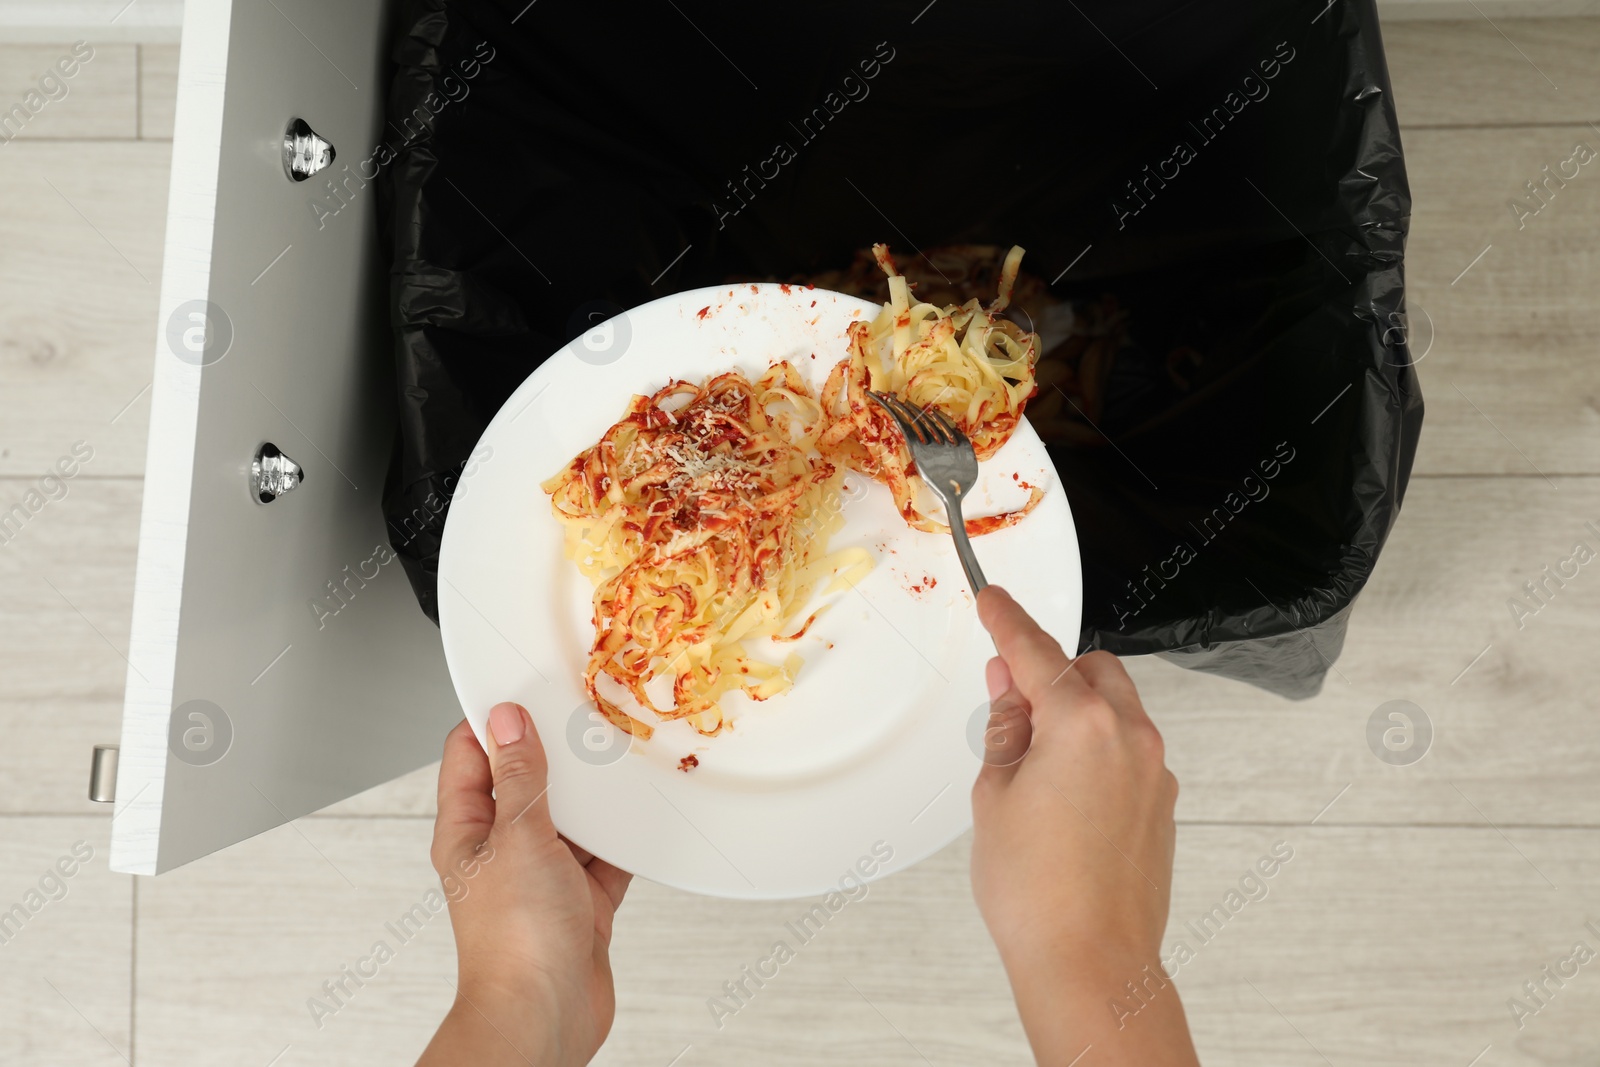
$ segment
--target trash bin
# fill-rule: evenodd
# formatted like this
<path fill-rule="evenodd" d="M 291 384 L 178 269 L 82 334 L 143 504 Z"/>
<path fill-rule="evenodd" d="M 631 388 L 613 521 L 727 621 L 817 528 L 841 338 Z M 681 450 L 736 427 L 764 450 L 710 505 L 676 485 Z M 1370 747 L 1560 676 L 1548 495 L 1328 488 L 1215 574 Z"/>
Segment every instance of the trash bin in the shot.
<path fill-rule="evenodd" d="M 1297 698 L 1314 694 L 1341 647 L 1349 612 L 1399 511 L 1420 431 L 1422 404 L 1406 340 L 1402 269 L 1410 198 L 1373 2 L 1191 3 L 969 6 L 922 1 L 876 5 L 531 5 L 522 0 L 405 0 L 398 15 L 387 153 L 379 154 L 402 418 L 384 501 L 392 537 L 425 613 L 436 618 L 436 561 L 450 495 L 482 430 L 506 397 L 541 361 L 601 318 L 672 292 L 734 280 L 831 279 L 838 288 L 860 281 L 858 256 L 872 241 L 888 241 L 923 293 L 986 283 L 993 248 L 1027 248 L 1015 314 L 1042 332 L 1045 350 L 1028 418 L 1046 440 L 1077 522 L 1086 583 L 1079 649 L 1152 654 Z"/>

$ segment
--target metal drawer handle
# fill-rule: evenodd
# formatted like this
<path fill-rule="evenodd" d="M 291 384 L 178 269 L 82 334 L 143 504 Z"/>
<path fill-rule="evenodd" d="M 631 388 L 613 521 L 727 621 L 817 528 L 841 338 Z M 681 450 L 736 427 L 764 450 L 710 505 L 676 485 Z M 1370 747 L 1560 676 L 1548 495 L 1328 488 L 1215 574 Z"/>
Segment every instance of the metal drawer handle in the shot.
<path fill-rule="evenodd" d="M 119 762 L 120 745 L 94 745 L 88 795 L 90 800 L 97 803 L 112 803 L 115 799 L 117 774 Z"/>
<path fill-rule="evenodd" d="M 303 181 L 329 166 L 334 160 L 336 153 L 334 146 L 316 133 L 303 119 L 295 118 L 288 123 L 283 142 L 283 162 L 288 177 L 295 182 Z"/>

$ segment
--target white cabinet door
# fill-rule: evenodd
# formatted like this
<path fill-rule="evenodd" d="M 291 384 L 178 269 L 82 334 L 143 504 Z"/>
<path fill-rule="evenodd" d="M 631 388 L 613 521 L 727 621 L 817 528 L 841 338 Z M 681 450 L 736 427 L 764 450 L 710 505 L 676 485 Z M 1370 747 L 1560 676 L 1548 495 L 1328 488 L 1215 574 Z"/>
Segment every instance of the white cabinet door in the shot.
<path fill-rule="evenodd" d="M 150 874 L 170 869 L 435 760 L 459 708 L 449 684 L 437 630 L 419 610 L 386 532 L 379 501 L 395 426 L 385 271 L 378 252 L 374 150 L 383 142 L 387 27 L 382 0 L 190 0 L 185 10 L 161 308 L 112 852 L 114 870 Z M 291 181 L 284 162 L 284 131 L 298 118 L 335 146 L 332 166 L 305 181 Z M 301 467 L 304 480 L 268 504 L 252 489 L 252 462 L 268 442 Z"/>

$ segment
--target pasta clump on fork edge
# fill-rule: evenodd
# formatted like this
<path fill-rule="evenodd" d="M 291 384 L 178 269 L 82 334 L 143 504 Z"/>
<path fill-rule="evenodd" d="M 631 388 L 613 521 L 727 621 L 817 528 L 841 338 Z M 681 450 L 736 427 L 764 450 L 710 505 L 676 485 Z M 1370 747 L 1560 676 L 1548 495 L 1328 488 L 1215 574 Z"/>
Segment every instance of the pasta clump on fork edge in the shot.
<path fill-rule="evenodd" d="M 729 725 L 719 700 L 734 689 L 760 701 L 791 688 L 802 661 L 793 653 L 780 665 L 753 659 L 745 651 L 744 639 L 798 640 L 824 609 L 799 617 L 825 578 L 824 596 L 852 586 L 874 566 L 871 556 L 860 546 L 828 554 L 827 541 L 843 523 L 840 485 L 846 467 L 887 484 L 905 521 L 921 531 L 948 528 L 917 507 L 910 454 L 888 415 L 865 395 L 868 388 L 893 393 L 920 407 L 939 406 L 970 436 L 980 460 L 993 455 L 1015 431 L 1033 391 L 1038 338 L 998 315 L 1005 308 L 1023 251 L 1014 247 L 1004 262 L 997 300 L 942 308 L 915 302 L 884 245 L 873 250 L 889 279 L 890 298 L 874 321 L 852 323 L 848 356 L 832 369 L 819 399 L 792 364 L 780 361 L 753 382 L 734 370 L 699 384 L 674 380 L 649 397 L 634 396 L 621 420 L 543 486 L 564 529 L 566 553 L 594 584 L 594 637 L 584 674 L 585 689 L 599 711 L 617 727 L 645 741 L 654 728 L 601 691 L 605 677 L 660 720 L 684 719 L 701 735 L 713 736 Z M 1013 513 L 967 520 L 968 533 L 979 534 L 1016 522 L 1042 500 L 1043 490 L 1033 487 L 1028 503 Z M 671 705 L 659 707 L 649 690 L 671 677 Z"/>
<path fill-rule="evenodd" d="M 912 302 L 909 287 L 895 266 L 886 244 L 873 245 L 874 256 L 888 277 L 891 298 L 872 322 L 851 324 L 848 358 L 832 368 L 821 399 L 831 423 L 817 443 L 823 454 L 889 486 L 901 516 L 916 530 L 947 533 L 949 528 L 917 506 L 911 454 L 892 417 L 866 394 L 870 390 L 899 396 L 917 409 L 940 408 L 970 438 L 979 461 L 988 459 L 1010 439 L 1022 417 L 1026 402 L 1037 392 L 1034 371 L 1039 352 L 1039 337 L 999 315 L 1008 305 L 1024 250 L 1013 246 L 1003 262 L 996 299 L 985 308 L 975 298 L 957 307 Z M 1014 512 L 965 520 L 967 532 L 973 536 L 1015 524 L 1043 499 L 1043 488 L 1032 487 L 1028 501 Z"/>

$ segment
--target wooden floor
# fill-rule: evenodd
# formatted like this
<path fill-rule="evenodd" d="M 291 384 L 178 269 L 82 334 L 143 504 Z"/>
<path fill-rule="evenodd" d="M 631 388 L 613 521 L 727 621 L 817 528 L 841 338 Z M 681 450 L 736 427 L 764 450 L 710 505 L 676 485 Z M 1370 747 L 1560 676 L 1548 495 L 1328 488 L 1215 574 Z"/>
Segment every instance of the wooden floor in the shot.
<path fill-rule="evenodd" d="M 1197 954 L 1177 974 L 1204 1062 L 1215 1067 L 1600 1065 L 1600 958 L 1541 995 L 1518 1025 L 1507 1004 L 1600 928 L 1600 567 L 1586 568 L 1519 628 L 1507 601 L 1600 524 L 1600 164 L 1589 165 L 1521 229 L 1506 200 L 1581 142 L 1600 147 L 1600 20 L 1392 23 L 1385 34 L 1416 206 L 1408 261 L 1413 330 L 1429 412 L 1405 513 L 1354 615 L 1345 652 L 1319 698 L 1297 704 L 1150 660 L 1132 664 L 1183 787 L 1170 944 L 1186 938 Z M 428 889 L 432 768 L 152 881 L 107 872 L 108 815 L 84 799 L 90 745 L 117 739 L 128 629 L 175 81 L 175 48 L 106 44 L 14 143 L 0 145 L 0 412 L 0 512 L 21 500 L 77 441 L 94 456 L 0 553 L 0 912 L 37 890 L 52 900 L 0 948 L 0 1063 L 72 1066 L 391 1064 L 411 1062 L 451 998 L 452 940 L 439 918 L 319 1026 L 306 1005 Z M 721 903 L 636 884 L 616 928 L 619 1022 L 599 1062 L 607 1065 L 1020 1064 L 1029 1060 L 1003 975 L 969 897 L 965 840 L 856 903 L 720 1029 L 706 1002 L 768 947 L 800 905 Z M 1365 741 L 1369 716 L 1391 699 L 1420 705 L 1436 731 L 1431 752 L 1414 766 L 1381 764 Z M 1295 855 L 1258 899 L 1203 944 L 1186 932 L 1278 841 Z M 0 102 L 18 98 L 66 46 L 0 46 Z"/>

